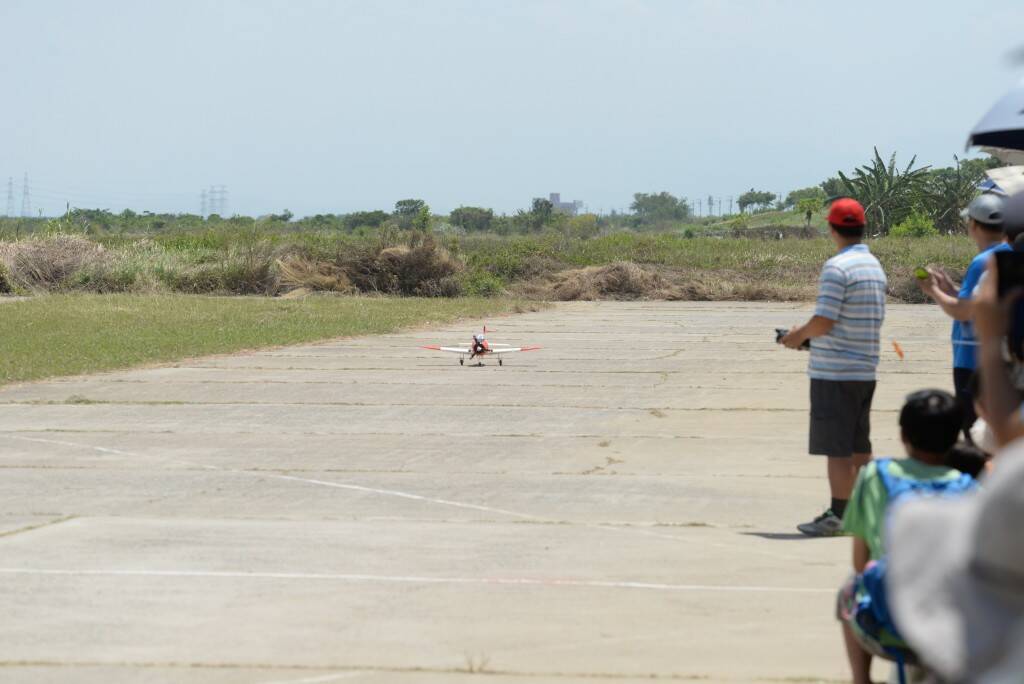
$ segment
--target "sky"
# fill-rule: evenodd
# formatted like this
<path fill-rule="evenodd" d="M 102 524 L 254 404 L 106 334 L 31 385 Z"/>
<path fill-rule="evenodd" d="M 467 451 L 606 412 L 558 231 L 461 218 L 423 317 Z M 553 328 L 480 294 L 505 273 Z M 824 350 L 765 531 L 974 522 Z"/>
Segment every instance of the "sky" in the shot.
<path fill-rule="evenodd" d="M 0 0 L 0 133 L 0 180 L 13 179 L 15 214 L 21 211 L 23 174 L 28 174 L 33 213 L 59 214 L 66 206 L 198 213 L 202 188 L 226 185 L 229 213 L 257 215 L 288 209 L 298 215 L 392 208 L 399 198 L 424 198 L 437 214 L 462 206 L 485 206 L 508 214 L 553 191 L 596 212 L 628 209 L 633 193 L 668 191 L 685 198 L 734 197 L 751 188 L 786 193 L 869 161 L 873 148 L 927 164 L 949 165 L 984 112 L 1024 75 L 1024 66 L 1007 58 L 1021 43 L 1024 3 L 980 4 L 951 0 L 414 0 Z"/>

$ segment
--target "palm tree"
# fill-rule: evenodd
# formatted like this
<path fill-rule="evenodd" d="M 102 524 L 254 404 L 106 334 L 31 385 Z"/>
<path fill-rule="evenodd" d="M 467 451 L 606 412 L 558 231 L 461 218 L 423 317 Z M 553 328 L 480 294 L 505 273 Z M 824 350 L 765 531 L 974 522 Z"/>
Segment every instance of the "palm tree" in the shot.
<path fill-rule="evenodd" d="M 911 211 L 920 198 L 929 167 L 913 168 L 916 158 L 915 155 L 901 172 L 896 165 L 894 152 L 887 163 L 883 161 L 877 149 L 874 147 L 874 158 L 870 164 L 856 168 L 851 177 L 839 171 L 839 177 L 852 196 L 864 206 L 870 227 L 882 234 L 887 234 L 890 228 L 904 219 Z"/>

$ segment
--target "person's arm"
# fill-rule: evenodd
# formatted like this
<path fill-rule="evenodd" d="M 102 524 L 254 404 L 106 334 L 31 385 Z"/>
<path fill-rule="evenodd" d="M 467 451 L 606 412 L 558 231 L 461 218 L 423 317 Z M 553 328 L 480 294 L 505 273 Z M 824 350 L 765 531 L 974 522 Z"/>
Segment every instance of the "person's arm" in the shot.
<path fill-rule="evenodd" d="M 971 317 L 971 300 L 962 298 L 948 293 L 947 286 L 942 283 L 934 272 L 929 271 L 930 277 L 926 280 L 916 280 L 918 286 L 924 294 L 933 300 L 949 316 L 955 320 L 962 321 L 968 321 Z"/>
<path fill-rule="evenodd" d="M 782 338 L 780 342 L 787 347 L 793 349 L 798 349 L 806 340 L 828 334 L 835 325 L 835 320 L 830 319 L 823 316 L 814 315 L 805 325 L 792 328 L 789 333 Z"/>
<path fill-rule="evenodd" d="M 853 567 L 855 572 L 859 574 L 863 572 L 870 559 L 870 552 L 866 542 L 862 537 L 853 536 Z"/>
<path fill-rule="evenodd" d="M 989 258 L 988 274 L 982 283 L 974 302 L 974 322 L 976 334 L 980 342 L 979 358 L 982 377 L 982 393 L 989 425 L 999 445 L 1004 446 L 1015 439 L 1024 435 L 1024 427 L 1020 414 L 1020 398 L 1014 386 L 1002 352 L 1003 339 L 1009 331 L 1014 303 L 1021 298 L 1022 291 L 1009 292 L 1001 301 L 998 296 L 998 275 L 995 258 Z"/>
<path fill-rule="evenodd" d="M 826 335 L 831 331 L 839 317 L 845 296 L 846 282 L 847 278 L 845 272 L 835 266 L 825 265 L 819 279 L 819 287 L 814 314 L 809 321 L 802 326 L 793 327 L 779 342 L 790 349 L 798 349 L 809 339 Z"/>

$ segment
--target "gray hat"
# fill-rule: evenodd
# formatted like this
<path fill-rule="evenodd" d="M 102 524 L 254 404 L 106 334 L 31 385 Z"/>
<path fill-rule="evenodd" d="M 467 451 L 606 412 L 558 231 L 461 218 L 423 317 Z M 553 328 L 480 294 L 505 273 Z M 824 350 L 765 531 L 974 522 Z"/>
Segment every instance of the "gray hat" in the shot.
<path fill-rule="evenodd" d="M 980 195 L 971 201 L 966 209 L 966 213 L 968 217 L 986 225 L 1001 226 L 1004 221 L 1004 203 L 1002 198 L 995 194 L 991 193 L 985 193 Z"/>
<path fill-rule="evenodd" d="M 1004 203 L 1004 219 L 1003 228 L 1007 236 L 1012 243 L 1019 234 L 1024 233 L 1024 192 L 1020 192 L 1009 197 Z"/>
<path fill-rule="evenodd" d="M 894 508 L 887 537 L 889 548 L 888 599 L 901 633 L 922 660 L 945 679 L 952 681 L 980 681 L 983 675 L 1003 670 L 1024 647 L 1024 534 L 1020 531 L 1024 515 L 1024 442 L 1018 442 L 1000 453 L 982 491 L 957 499 L 917 498 Z"/>

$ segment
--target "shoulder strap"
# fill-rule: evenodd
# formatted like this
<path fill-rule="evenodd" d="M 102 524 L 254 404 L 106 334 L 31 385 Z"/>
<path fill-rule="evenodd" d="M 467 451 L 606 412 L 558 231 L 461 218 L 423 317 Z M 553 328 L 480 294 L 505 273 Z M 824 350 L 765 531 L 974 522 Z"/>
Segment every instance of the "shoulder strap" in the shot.
<path fill-rule="evenodd" d="M 889 467 L 894 459 L 888 458 L 878 459 L 876 467 L 881 482 L 886 491 L 889 504 L 909 493 L 917 491 L 922 488 L 922 483 L 914 479 L 893 475 L 890 471 Z"/>
<path fill-rule="evenodd" d="M 886 491 L 890 503 L 899 497 L 909 492 L 928 493 L 939 495 L 954 495 L 969 491 L 975 488 L 978 483 L 969 474 L 961 473 L 958 478 L 939 480 L 929 480 L 921 481 L 895 476 L 890 473 L 888 467 L 893 459 L 885 458 L 876 460 L 876 467 L 881 482 Z"/>
<path fill-rule="evenodd" d="M 895 483 L 893 481 L 892 477 L 888 471 L 888 466 L 893 462 L 891 458 L 886 457 L 874 460 L 876 471 L 882 484 L 886 491 L 888 496 L 892 498 Z"/>

